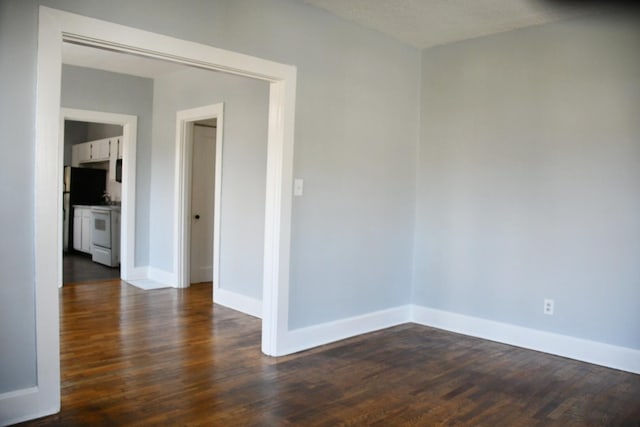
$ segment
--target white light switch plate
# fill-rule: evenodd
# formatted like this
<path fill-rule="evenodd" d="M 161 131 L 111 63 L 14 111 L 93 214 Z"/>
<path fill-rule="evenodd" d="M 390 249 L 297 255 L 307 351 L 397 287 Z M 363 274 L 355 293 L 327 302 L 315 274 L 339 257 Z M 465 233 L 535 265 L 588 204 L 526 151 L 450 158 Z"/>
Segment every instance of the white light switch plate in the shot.
<path fill-rule="evenodd" d="M 304 184 L 303 179 L 297 178 L 299 179 L 294 179 L 294 196 L 302 196 L 303 194 L 304 188 Z"/>

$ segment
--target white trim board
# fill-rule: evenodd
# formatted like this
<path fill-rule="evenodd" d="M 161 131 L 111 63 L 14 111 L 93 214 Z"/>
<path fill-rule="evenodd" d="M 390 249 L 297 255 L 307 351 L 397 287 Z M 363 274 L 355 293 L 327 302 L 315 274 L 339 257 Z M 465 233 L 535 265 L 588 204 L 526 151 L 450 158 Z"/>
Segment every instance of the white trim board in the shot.
<path fill-rule="evenodd" d="M 176 147 L 174 197 L 174 269 L 176 280 L 176 288 L 187 288 L 190 284 L 190 265 L 189 261 L 190 251 L 191 186 L 193 141 L 193 126 L 196 121 L 213 118 L 217 119 L 215 150 L 215 163 L 213 167 L 215 172 L 214 185 L 213 240 L 213 272 L 214 296 L 217 289 L 220 289 L 220 276 L 219 272 L 220 258 L 221 203 L 224 109 L 224 103 L 219 103 L 211 105 L 178 111 L 176 115 Z"/>
<path fill-rule="evenodd" d="M 532 350 L 546 353 L 619 370 L 640 374 L 640 350 L 613 345 L 484 319 L 415 305 L 407 305 L 293 330 L 287 336 L 288 340 L 285 349 L 286 353 L 292 353 L 386 328 L 408 323 L 413 323 Z"/>
<path fill-rule="evenodd" d="M 92 47 L 102 47 L 118 52 L 131 53 L 267 81 L 270 85 L 267 155 L 263 295 L 262 351 L 270 356 L 282 355 L 288 327 L 291 215 L 295 106 L 297 71 L 295 67 L 167 36 L 45 7 L 39 5 L 35 122 L 35 193 L 34 208 L 36 367 L 37 374 L 35 392 L 10 399 L 0 396 L 0 409 L 4 408 L 11 399 L 14 408 L 22 408 L 22 412 L 15 412 L 11 419 L 26 419 L 58 412 L 60 407 L 60 359 L 58 291 L 59 265 L 56 257 L 62 245 L 60 227 L 50 227 L 50 223 L 62 224 L 60 162 L 60 102 L 62 51 L 62 42 L 72 42 Z M 10 419 L 0 410 L 0 425 Z M 132 162 L 132 154 L 125 151 L 124 155 Z"/>
<path fill-rule="evenodd" d="M 0 395 L 0 424 L 2 426 L 15 424 L 35 418 L 37 418 L 51 414 L 53 412 L 59 411 L 59 407 L 45 407 L 39 400 L 42 394 L 38 387 L 31 387 L 1 394 Z M 33 408 L 38 408 L 37 413 Z"/>
<path fill-rule="evenodd" d="M 556 355 L 594 364 L 630 372 L 640 374 L 640 350 L 617 346 L 529 328 L 484 319 L 420 306 L 413 305 L 411 311 L 411 318 L 414 323 L 515 346 Z"/>
<path fill-rule="evenodd" d="M 62 172 L 64 141 L 63 129 L 65 120 L 70 120 L 94 123 L 103 123 L 119 125 L 123 127 L 123 170 L 121 225 L 121 247 L 120 251 L 121 265 L 121 278 L 128 281 L 134 276 L 135 242 L 136 170 L 137 126 L 137 116 L 68 108 L 61 108 L 61 121 L 60 130 L 61 136 L 60 157 L 59 164 L 61 165 L 60 180 L 62 179 Z M 60 286 L 62 286 L 62 254 L 60 254 Z M 61 237 L 62 235 L 62 224 L 59 223 Z"/>
<path fill-rule="evenodd" d="M 122 279 L 128 281 L 137 280 L 147 280 L 148 276 L 148 267 L 146 266 L 141 266 L 137 267 L 134 267 L 130 272 L 126 279 Z"/>
<path fill-rule="evenodd" d="M 143 290 L 150 290 L 170 288 L 171 286 L 160 283 L 152 280 L 146 279 L 140 279 L 136 280 L 131 280 L 124 283 L 126 283 L 133 286 Z"/>
<path fill-rule="evenodd" d="M 153 267 L 147 267 L 147 277 L 149 281 L 157 282 L 157 283 L 166 287 L 176 287 L 176 278 L 174 272 L 169 272 Z"/>
<path fill-rule="evenodd" d="M 411 309 L 408 305 L 378 311 L 348 318 L 302 328 L 290 331 L 286 349 L 287 353 L 293 353 L 363 334 L 410 322 Z"/>
<path fill-rule="evenodd" d="M 258 318 L 262 318 L 262 301 L 234 292 L 222 288 L 216 287 L 213 291 L 213 302 L 226 307 Z"/>

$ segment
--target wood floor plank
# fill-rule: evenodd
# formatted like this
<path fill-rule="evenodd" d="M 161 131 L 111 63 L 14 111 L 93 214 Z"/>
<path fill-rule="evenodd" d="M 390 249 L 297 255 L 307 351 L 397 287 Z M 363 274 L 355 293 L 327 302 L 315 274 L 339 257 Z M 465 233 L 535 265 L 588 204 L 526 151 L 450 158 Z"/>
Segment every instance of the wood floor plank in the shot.
<path fill-rule="evenodd" d="M 391 328 L 282 358 L 271 358 L 260 354 L 260 320 L 211 303 L 211 284 L 199 284 L 187 289 L 140 290 L 118 280 L 66 285 L 61 291 L 61 339 L 62 409 L 61 413 L 22 424 L 26 426 L 161 426 L 434 426 L 441 425 L 500 426 L 554 426 L 583 425 L 640 426 L 640 376 L 510 346 L 411 324 Z"/>

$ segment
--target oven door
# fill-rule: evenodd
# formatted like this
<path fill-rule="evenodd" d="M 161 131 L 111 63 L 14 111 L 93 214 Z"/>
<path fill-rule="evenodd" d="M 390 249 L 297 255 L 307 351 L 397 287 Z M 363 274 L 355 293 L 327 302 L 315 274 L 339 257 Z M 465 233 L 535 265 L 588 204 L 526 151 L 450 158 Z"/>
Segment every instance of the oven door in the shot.
<path fill-rule="evenodd" d="M 93 227 L 92 228 L 92 241 L 93 245 L 105 248 L 111 248 L 111 220 L 110 216 L 111 212 L 107 210 L 93 209 L 92 214 Z"/>

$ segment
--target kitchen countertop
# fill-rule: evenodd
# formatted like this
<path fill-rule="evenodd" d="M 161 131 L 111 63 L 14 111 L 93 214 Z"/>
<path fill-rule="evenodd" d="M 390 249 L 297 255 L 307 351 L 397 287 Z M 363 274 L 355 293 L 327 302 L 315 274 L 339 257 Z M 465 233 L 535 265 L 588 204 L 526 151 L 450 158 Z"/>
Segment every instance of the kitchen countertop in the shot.
<path fill-rule="evenodd" d="M 120 205 L 73 205 L 74 208 L 96 209 L 105 210 L 114 210 L 118 211 L 122 209 Z"/>

